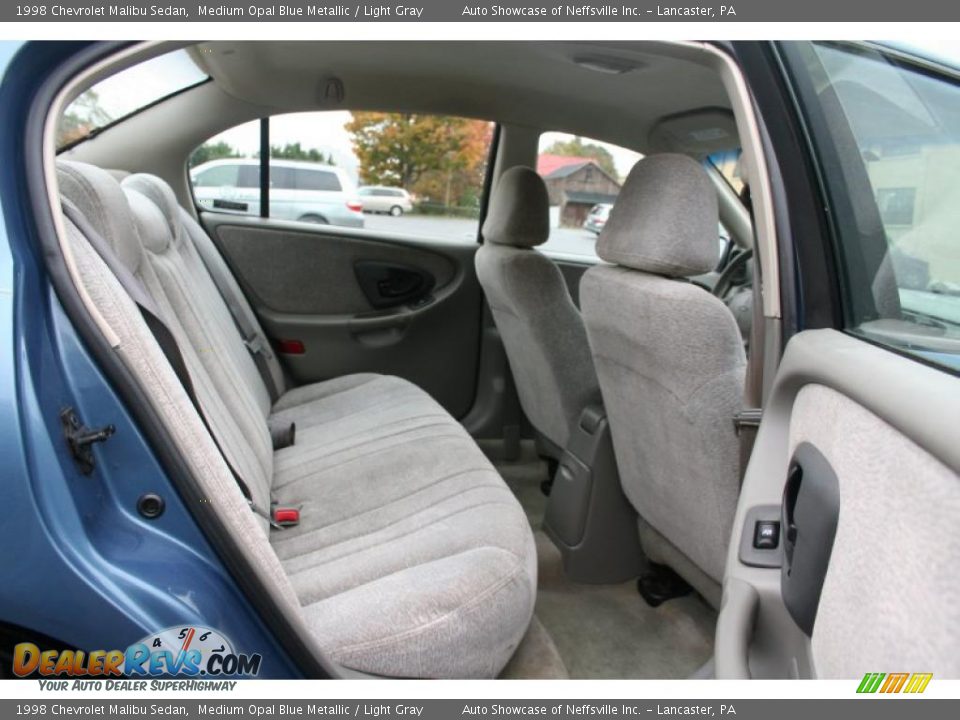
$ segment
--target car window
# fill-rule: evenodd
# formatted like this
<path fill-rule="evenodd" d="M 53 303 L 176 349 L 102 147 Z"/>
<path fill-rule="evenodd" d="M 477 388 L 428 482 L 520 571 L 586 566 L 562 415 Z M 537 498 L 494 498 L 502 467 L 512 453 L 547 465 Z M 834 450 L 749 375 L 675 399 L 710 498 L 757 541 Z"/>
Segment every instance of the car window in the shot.
<path fill-rule="evenodd" d="M 269 217 L 465 243 L 477 243 L 481 199 L 494 126 L 489 121 L 404 113 L 328 111 L 280 115 L 269 118 L 270 174 Z M 195 201 L 201 210 L 260 215 L 259 177 L 261 121 L 252 121 L 218 134 L 196 149 L 189 161 Z M 243 162 L 236 185 L 215 185 L 207 181 L 208 163 L 225 158 L 238 158 Z"/>
<path fill-rule="evenodd" d="M 296 180 L 296 187 L 298 190 L 317 191 L 331 191 L 335 192 L 343 189 L 339 180 L 335 174 L 327 171 L 321 171 L 299 169 L 295 170 Z"/>
<path fill-rule="evenodd" d="M 226 186 L 235 187 L 237 183 L 239 167 L 236 165 L 219 165 L 207 169 L 196 174 L 193 181 L 195 186 L 200 187 L 213 187 Z"/>
<path fill-rule="evenodd" d="M 642 156 L 637 152 L 605 142 L 557 132 L 547 132 L 540 135 L 537 170 L 547 186 L 550 209 L 550 233 L 548 241 L 539 248 L 549 255 L 593 262 L 598 260 L 595 247 L 597 237 L 605 222 L 609 209 L 615 202 L 623 182 L 632 167 Z"/>
<path fill-rule="evenodd" d="M 57 148 L 62 149 L 82 141 L 108 125 L 133 114 L 152 104 L 207 80 L 208 76 L 198 68 L 185 50 L 178 50 L 149 60 L 122 71 L 99 82 L 76 98 L 66 109 L 59 121 L 56 138 Z"/>
<path fill-rule="evenodd" d="M 617 199 L 623 182 L 635 163 L 643 157 L 640 153 L 610 143 L 557 132 L 547 132 L 540 136 L 537 170 L 547 186 L 550 210 L 550 234 L 548 240 L 539 249 L 558 259 L 568 258 L 580 262 L 597 262 L 596 240 L 602 230 Z M 729 234 L 718 224 L 718 262 L 729 240 Z"/>
<path fill-rule="evenodd" d="M 960 223 L 960 88 L 956 77 L 938 73 L 871 47 L 829 43 L 801 44 L 791 47 L 803 65 L 795 69 L 811 128 L 820 129 L 814 138 L 835 220 L 847 327 L 851 332 L 960 371 L 960 245 L 956 229 Z"/>

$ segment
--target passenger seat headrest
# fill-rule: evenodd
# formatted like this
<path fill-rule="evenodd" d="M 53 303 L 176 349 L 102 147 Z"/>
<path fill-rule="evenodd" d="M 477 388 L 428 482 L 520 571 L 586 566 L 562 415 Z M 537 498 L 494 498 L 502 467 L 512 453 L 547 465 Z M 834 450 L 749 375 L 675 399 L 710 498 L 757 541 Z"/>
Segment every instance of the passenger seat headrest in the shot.
<path fill-rule="evenodd" d="M 529 167 L 517 166 L 509 169 L 499 178 L 483 228 L 484 240 L 495 244 L 519 247 L 534 247 L 545 242 L 549 235 L 549 201 L 546 187 L 540 176 Z"/>
<path fill-rule="evenodd" d="M 56 163 L 57 179 L 61 198 L 75 207 L 110 246 L 120 262 L 132 272 L 136 272 L 142 259 L 142 251 L 128 203 L 119 182 L 106 171 L 89 164 L 59 159 Z"/>
<path fill-rule="evenodd" d="M 716 191 L 705 170 L 695 161 L 684 155 L 672 154 L 649 155 L 635 164 L 626 180 L 597 243 L 597 254 L 608 262 L 650 273 L 676 277 L 686 277 L 707 273 L 715 268 L 718 257 L 718 211 Z"/>
<path fill-rule="evenodd" d="M 121 185 L 125 190 L 137 192 L 149 199 L 159 209 L 163 216 L 168 230 L 172 238 L 178 239 L 181 231 L 181 220 L 180 207 L 172 188 L 163 180 L 155 175 L 143 173 L 138 173 L 129 176 L 122 181 Z"/>

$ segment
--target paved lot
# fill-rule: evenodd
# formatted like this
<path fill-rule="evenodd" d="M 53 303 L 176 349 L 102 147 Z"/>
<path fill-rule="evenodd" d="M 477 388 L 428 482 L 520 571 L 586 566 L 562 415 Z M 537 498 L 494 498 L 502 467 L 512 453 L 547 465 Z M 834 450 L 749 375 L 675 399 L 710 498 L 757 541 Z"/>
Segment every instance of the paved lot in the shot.
<path fill-rule="evenodd" d="M 365 229 L 461 243 L 476 241 L 477 221 L 445 217 L 409 215 L 396 218 L 386 215 L 365 214 Z M 552 230 L 550 240 L 542 248 L 565 254 L 594 256 L 595 252 L 595 235 L 582 229 L 556 228 Z"/>

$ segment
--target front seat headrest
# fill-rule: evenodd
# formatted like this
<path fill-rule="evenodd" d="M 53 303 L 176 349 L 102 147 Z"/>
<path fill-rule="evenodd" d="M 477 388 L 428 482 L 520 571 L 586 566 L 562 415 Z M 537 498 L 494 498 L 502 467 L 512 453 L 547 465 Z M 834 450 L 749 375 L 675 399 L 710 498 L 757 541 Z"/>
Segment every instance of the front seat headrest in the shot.
<path fill-rule="evenodd" d="M 522 166 L 515 166 L 506 171 L 498 181 L 483 229 L 484 240 L 495 244 L 530 248 L 544 243 L 549 237 L 549 201 L 546 187 L 540 176 L 532 169 Z"/>
<path fill-rule="evenodd" d="M 686 277 L 706 273 L 714 269 L 718 258 L 718 210 L 716 192 L 707 173 L 698 163 L 686 156 L 677 154 L 660 154 L 646 157 L 636 163 L 626 180 L 597 243 L 597 253 L 605 261 L 645 272 L 673 277 Z"/>

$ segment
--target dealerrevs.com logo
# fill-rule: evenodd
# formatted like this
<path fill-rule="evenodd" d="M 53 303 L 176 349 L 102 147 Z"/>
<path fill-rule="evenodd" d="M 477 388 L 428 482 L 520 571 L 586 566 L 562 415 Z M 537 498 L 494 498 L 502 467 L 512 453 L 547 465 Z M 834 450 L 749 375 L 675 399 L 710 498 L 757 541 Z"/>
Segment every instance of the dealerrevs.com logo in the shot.
<path fill-rule="evenodd" d="M 857 693 L 864 694 L 880 693 L 885 694 L 896 694 L 900 693 L 913 694 L 923 693 L 933 676 L 933 673 L 866 673 L 857 689 Z"/>
<path fill-rule="evenodd" d="M 43 677 L 167 677 L 171 676 L 210 677 L 256 676 L 259 672 L 262 659 L 260 654 L 236 653 L 228 639 L 216 630 L 199 626 L 175 626 L 149 636 L 123 650 L 95 650 L 90 652 L 67 650 L 42 650 L 32 643 L 21 643 L 14 647 L 13 671 L 16 676 L 25 677 L 37 674 Z"/>

